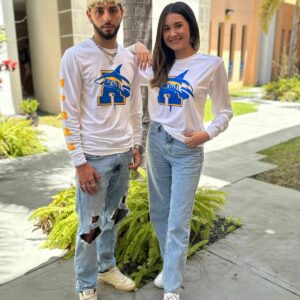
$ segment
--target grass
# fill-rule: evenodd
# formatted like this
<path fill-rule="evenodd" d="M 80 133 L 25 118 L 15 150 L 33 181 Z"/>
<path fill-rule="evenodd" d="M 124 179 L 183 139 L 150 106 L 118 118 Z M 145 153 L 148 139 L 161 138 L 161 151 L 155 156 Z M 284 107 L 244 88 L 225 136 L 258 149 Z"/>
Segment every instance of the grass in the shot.
<path fill-rule="evenodd" d="M 249 103 L 236 102 L 232 102 L 232 107 L 234 116 L 251 113 L 257 111 L 257 104 Z M 212 104 L 211 100 L 208 100 L 205 106 L 205 112 L 204 121 L 207 122 L 212 120 L 213 119 L 212 108 Z"/>
<path fill-rule="evenodd" d="M 255 179 L 281 186 L 298 190 L 300 191 L 300 137 L 297 137 L 281 144 L 276 145 L 272 147 L 259 152 L 259 153 L 267 156 L 263 161 L 272 163 L 277 165 L 278 167 L 275 169 L 264 172 L 254 176 Z"/>
<path fill-rule="evenodd" d="M 245 97 L 252 98 L 256 96 L 257 94 L 258 93 L 250 89 L 253 87 L 247 87 L 241 86 L 243 87 L 232 87 L 229 92 L 231 97 Z"/>
<path fill-rule="evenodd" d="M 52 115 L 40 116 L 39 119 L 39 124 L 43 125 L 47 125 L 52 126 L 59 128 L 62 128 L 62 122 L 61 115 L 59 114 L 57 115 Z"/>

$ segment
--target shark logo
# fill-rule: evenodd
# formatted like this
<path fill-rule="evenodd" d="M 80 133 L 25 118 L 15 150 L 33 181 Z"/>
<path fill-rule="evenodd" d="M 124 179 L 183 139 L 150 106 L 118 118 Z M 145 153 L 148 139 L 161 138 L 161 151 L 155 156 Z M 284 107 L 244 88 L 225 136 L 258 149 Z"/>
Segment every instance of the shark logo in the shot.
<path fill-rule="evenodd" d="M 122 64 L 112 71 L 101 71 L 102 75 L 93 82 L 101 86 L 100 96 L 99 94 L 97 101 L 99 106 L 110 105 L 126 105 L 126 98 L 130 96 L 131 94 L 130 82 L 125 77 L 120 74 L 120 69 L 121 71 Z"/>
<path fill-rule="evenodd" d="M 175 77 L 169 77 L 167 81 L 164 85 L 160 87 L 160 89 L 158 97 L 158 102 L 161 106 L 162 105 L 170 106 L 170 112 L 172 108 L 174 106 L 182 107 L 183 105 L 183 100 L 184 100 L 188 99 L 191 95 L 193 98 L 193 89 L 190 83 L 184 79 L 184 77 L 188 71 L 188 70 Z"/>

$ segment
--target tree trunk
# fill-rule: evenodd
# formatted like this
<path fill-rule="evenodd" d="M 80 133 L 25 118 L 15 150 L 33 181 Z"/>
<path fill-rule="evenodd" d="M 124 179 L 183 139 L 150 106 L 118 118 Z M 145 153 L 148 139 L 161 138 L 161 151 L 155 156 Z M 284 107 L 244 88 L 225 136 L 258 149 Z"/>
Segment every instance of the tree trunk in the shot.
<path fill-rule="evenodd" d="M 122 1 L 125 11 L 123 20 L 124 40 L 124 46 L 126 47 L 131 45 L 137 42 L 142 42 L 151 52 L 152 46 L 152 0 L 124 0 Z M 143 145 L 145 148 L 148 127 L 150 120 L 148 113 L 148 87 L 142 87 L 141 92 L 143 104 Z"/>
<path fill-rule="evenodd" d="M 289 51 L 288 58 L 288 66 L 287 77 L 291 77 L 295 74 L 294 69 L 296 68 L 297 54 L 298 34 L 298 24 L 299 18 L 300 4 L 300 0 L 297 0 L 295 7 L 293 19 L 293 27 L 291 36 L 290 41 Z"/>

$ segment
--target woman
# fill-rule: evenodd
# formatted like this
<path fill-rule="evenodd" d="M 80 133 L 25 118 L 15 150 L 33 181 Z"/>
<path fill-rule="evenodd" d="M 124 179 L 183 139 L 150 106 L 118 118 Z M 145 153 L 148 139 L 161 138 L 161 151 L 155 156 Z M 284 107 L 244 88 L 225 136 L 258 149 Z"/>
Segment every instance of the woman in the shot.
<path fill-rule="evenodd" d="M 159 287 L 163 287 L 165 291 L 164 300 L 179 300 L 178 292 L 183 280 L 186 263 L 190 229 L 189 225 L 193 208 L 194 198 L 198 184 L 203 161 L 203 144 L 216 136 L 227 128 L 229 121 L 232 117 L 232 113 L 228 91 L 227 77 L 222 60 L 218 57 L 207 55 L 198 54 L 200 40 L 198 26 L 195 16 L 191 8 L 183 2 L 176 2 L 166 6 L 161 13 L 159 20 L 155 45 L 153 53 L 153 67 L 141 72 L 141 77 L 149 83 L 149 113 L 152 121 L 149 130 L 147 144 L 147 165 L 150 211 L 150 216 L 158 239 L 163 262 L 163 270 L 155 279 L 154 284 Z M 206 129 L 203 124 L 203 116 L 207 93 L 212 99 L 212 105 L 215 118 Z M 140 44 L 136 44 L 136 55 L 144 49 Z"/>

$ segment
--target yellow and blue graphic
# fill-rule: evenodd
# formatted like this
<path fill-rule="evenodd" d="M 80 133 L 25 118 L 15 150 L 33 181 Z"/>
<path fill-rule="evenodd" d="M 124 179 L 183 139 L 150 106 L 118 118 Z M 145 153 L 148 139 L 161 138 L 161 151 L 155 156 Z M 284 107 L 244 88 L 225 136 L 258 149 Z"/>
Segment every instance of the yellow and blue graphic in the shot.
<path fill-rule="evenodd" d="M 98 106 L 109 105 L 126 105 L 126 98 L 130 96 L 131 94 L 130 82 L 123 76 L 120 73 L 122 67 L 122 63 L 114 70 L 101 71 L 101 76 L 97 78 L 94 82 L 95 83 L 101 86 L 101 90 L 97 100 Z"/>
<path fill-rule="evenodd" d="M 162 85 L 160 88 L 158 98 L 158 102 L 161 106 L 162 105 L 170 106 L 170 112 L 173 106 L 182 107 L 183 105 L 183 100 L 184 100 L 188 99 L 191 95 L 193 98 L 193 89 L 190 83 L 186 80 L 184 78 L 188 70 L 187 70 L 175 77 L 169 77 L 167 80 L 166 84 Z"/>

